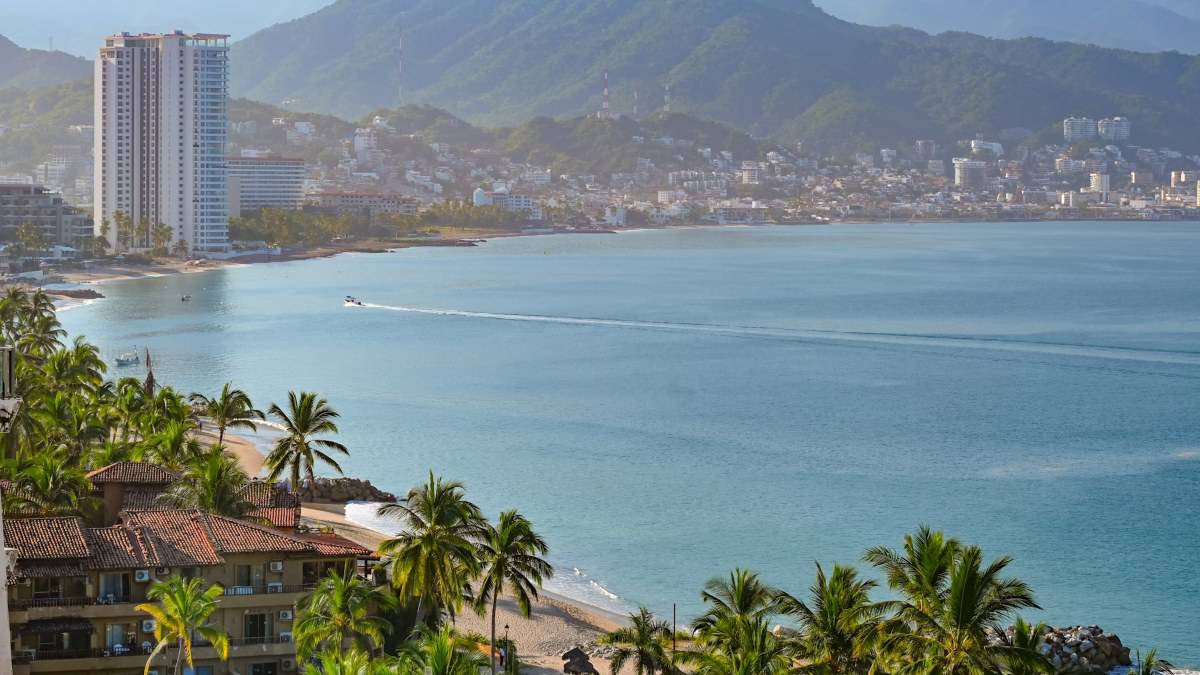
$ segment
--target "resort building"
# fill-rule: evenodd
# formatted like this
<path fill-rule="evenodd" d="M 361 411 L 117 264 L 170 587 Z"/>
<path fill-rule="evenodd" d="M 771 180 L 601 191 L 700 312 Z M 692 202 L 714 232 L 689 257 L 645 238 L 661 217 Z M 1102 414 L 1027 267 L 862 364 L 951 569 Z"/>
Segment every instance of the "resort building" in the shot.
<path fill-rule="evenodd" d="M 14 673 L 140 673 L 155 644 L 153 619 L 135 610 L 154 581 L 174 574 L 221 584 L 225 590 L 209 623 L 230 635 L 229 662 L 221 662 L 210 645 L 197 644 L 195 674 L 279 675 L 297 669 L 292 633 L 297 603 L 327 572 L 352 573 L 369 551 L 335 534 L 307 531 L 297 526 L 299 504 L 292 496 L 265 482 L 252 482 L 242 493 L 258 509 L 243 520 L 196 511 L 155 508 L 156 498 L 177 476 L 156 465 L 124 462 L 89 473 L 95 496 L 103 502 L 99 523 L 76 517 L 40 518 L 6 518 L 3 524 L 4 542 L 13 553 L 14 565 L 9 570 L 7 587 Z M 151 672 L 168 673 L 177 653 L 171 647 L 151 665 Z"/>
<path fill-rule="evenodd" d="M 185 34 L 179 31 L 168 34 L 121 34 L 107 37 L 95 65 L 94 218 L 97 236 L 108 222 L 107 235 L 115 251 L 119 237 L 114 218 L 119 211 L 137 224 L 169 225 L 173 244 L 183 240 L 191 252 L 216 252 L 229 250 L 226 145 L 228 121 L 228 86 L 227 35 L 214 34 Z M 146 248 L 151 244 L 143 234 L 132 243 L 134 249 Z"/>
<path fill-rule="evenodd" d="M 956 157 L 953 161 L 955 170 L 955 185 L 968 190 L 980 190 L 986 185 L 988 164 L 982 161 Z"/>
<path fill-rule="evenodd" d="M 1086 140 L 1095 140 L 1098 136 L 1098 124 L 1096 120 L 1090 118 L 1080 117 L 1082 118 L 1070 117 L 1063 120 L 1063 130 L 1064 140 L 1068 143 L 1075 143 Z"/>
<path fill-rule="evenodd" d="M 61 195 L 39 185 L 0 183 L 0 244 L 14 241 L 19 227 L 26 223 L 34 223 L 40 227 L 43 239 L 49 245 L 78 247 L 82 241 L 93 236 L 92 223 L 90 218 L 67 204 Z"/>
<path fill-rule="evenodd" d="M 233 217 L 267 208 L 293 210 L 299 209 L 303 202 L 303 188 L 307 173 L 304 160 L 267 157 L 232 157 L 227 160 L 228 170 L 229 212 Z"/>
<path fill-rule="evenodd" d="M 309 196 L 308 200 L 312 210 L 323 211 L 340 215 L 355 215 L 363 217 L 369 221 L 378 215 L 417 215 L 421 203 L 415 198 L 397 194 L 364 192 L 321 192 Z"/>

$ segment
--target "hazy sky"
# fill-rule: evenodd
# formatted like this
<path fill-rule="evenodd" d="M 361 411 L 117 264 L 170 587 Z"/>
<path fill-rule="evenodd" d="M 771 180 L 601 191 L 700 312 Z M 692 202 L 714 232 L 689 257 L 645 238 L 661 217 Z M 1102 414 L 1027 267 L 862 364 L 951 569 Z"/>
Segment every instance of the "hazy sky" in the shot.
<path fill-rule="evenodd" d="M 121 31 L 140 32 L 163 32 L 176 30 L 230 33 L 234 41 L 275 23 L 300 17 L 332 3 L 334 0 L 0 0 L 0 33 L 23 47 L 46 49 L 51 38 L 56 49 L 92 58 L 98 49 L 101 36 Z"/>

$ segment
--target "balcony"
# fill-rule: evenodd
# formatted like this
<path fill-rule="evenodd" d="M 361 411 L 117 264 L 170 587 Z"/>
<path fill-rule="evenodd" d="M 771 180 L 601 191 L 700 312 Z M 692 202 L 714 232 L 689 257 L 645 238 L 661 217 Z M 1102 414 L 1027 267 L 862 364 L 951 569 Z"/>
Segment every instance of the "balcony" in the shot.
<path fill-rule="evenodd" d="M 11 621 L 18 622 L 67 616 L 78 616 L 84 618 L 108 618 L 134 615 L 132 604 L 145 601 L 128 596 L 96 598 L 78 596 L 69 597 L 12 599 L 9 603 Z"/>

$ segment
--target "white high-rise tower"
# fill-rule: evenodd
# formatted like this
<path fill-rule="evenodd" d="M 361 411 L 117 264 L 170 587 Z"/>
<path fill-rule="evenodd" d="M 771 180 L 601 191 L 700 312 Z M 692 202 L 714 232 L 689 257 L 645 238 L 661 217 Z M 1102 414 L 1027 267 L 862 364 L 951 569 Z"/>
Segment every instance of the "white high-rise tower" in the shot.
<path fill-rule="evenodd" d="M 229 249 L 226 147 L 228 120 L 228 36 L 220 34 L 185 34 L 178 31 L 167 34 L 121 34 L 107 37 L 95 64 L 95 233 L 100 236 L 107 222 L 107 237 L 114 250 L 144 249 L 154 245 L 157 224 L 169 226 L 171 248 L 184 241 L 190 253 L 221 252 Z M 132 236 L 118 227 L 117 213 L 124 214 L 135 226 Z"/>

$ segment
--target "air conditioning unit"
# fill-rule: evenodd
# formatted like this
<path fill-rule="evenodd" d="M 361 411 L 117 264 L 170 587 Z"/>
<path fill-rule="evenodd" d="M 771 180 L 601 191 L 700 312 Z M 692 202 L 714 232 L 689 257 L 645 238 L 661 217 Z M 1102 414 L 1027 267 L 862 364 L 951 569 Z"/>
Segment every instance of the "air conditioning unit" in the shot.
<path fill-rule="evenodd" d="M 23 578 L 19 579 L 18 584 L 22 586 L 30 586 L 31 584 L 31 579 L 27 578 Z"/>
<path fill-rule="evenodd" d="M 287 671 L 291 671 L 295 670 L 296 666 L 295 660 L 288 658 L 290 659 L 283 659 L 281 663 L 282 670 Z"/>
<path fill-rule="evenodd" d="M 37 649 L 20 649 L 20 655 L 26 659 L 31 660 L 36 659 L 37 653 Z"/>
<path fill-rule="evenodd" d="M 284 561 L 271 561 L 269 564 L 269 570 L 274 573 L 282 573 L 284 569 Z"/>
<path fill-rule="evenodd" d="M 156 576 L 165 577 L 169 576 L 170 572 L 169 567 L 158 567 L 155 572 Z"/>
<path fill-rule="evenodd" d="M 134 578 L 136 582 L 145 583 L 151 581 L 151 575 L 149 569 L 140 569 L 135 571 Z"/>
<path fill-rule="evenodd" d="M 292 632 L 288 631 L 284 632 L 280 632 L 279 635 L 280 642 L 285 643 L 292 643 Z"/>
<path fill-rule="evenodd" d="M 293 610 L 289 609 L 279 610 L 279 619 L 282 621 L 293 621 Z"/>
<path fill-rule="evenodd" d="M 146 633 L 152 633 L 156 628 L 156 621 L 153 619 L 147 619 L 142 621 L 142 631 Z"/>
<path fill-rule="evenodd" d="M 268 593 L 279 593 L 283 592 L 283 586 L 282 582 L 269 582 L 266 587 Z"/>

